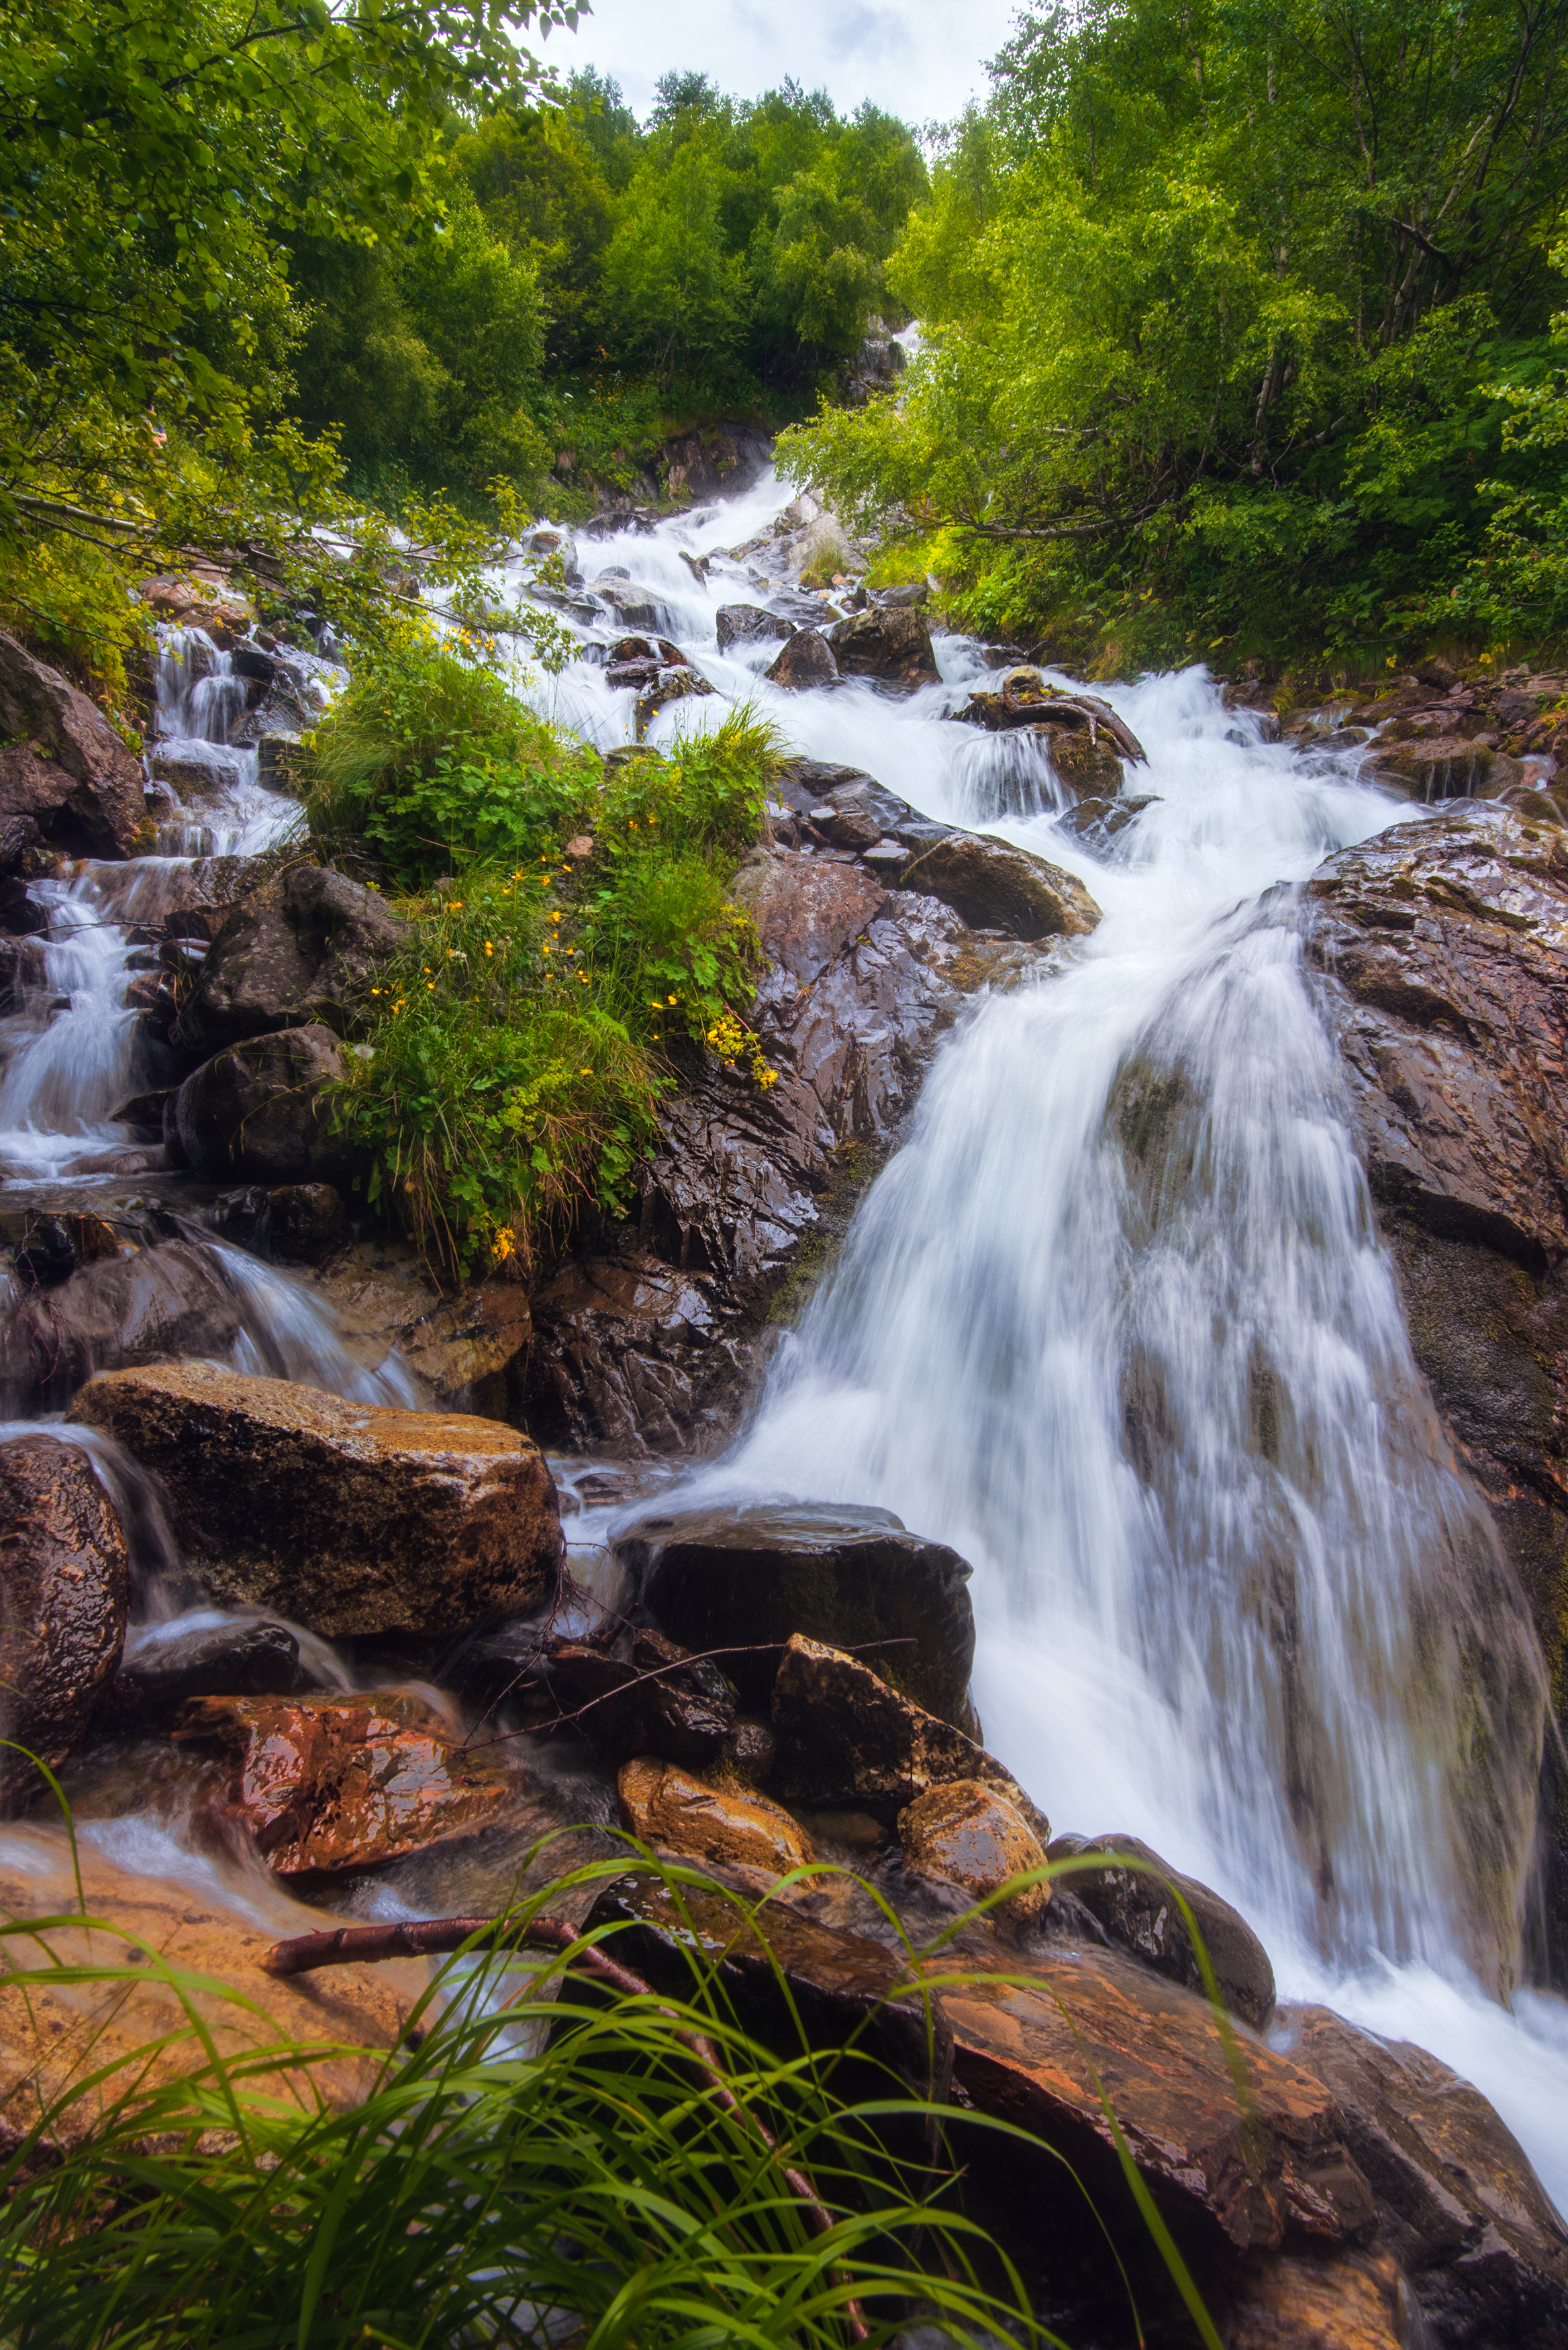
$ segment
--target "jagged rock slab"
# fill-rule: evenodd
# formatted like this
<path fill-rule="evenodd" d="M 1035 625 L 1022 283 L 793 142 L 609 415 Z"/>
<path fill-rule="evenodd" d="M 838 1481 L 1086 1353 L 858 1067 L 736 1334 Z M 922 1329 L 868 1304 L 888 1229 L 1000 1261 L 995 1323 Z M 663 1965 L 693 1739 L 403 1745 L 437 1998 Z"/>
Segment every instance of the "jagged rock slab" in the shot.
<path fill-rule="evenodd" d="M 0 1734 L 54 1770 L 71 1752 L 87 1729 L 96 1700 L 119 1660 L 130 1597 L 129 1552 L 118 1516 L 84 1447 L 39 1433 L 0 1442 Z M 44 1786 L 40 1774 L 16 1752 L 0 1750 L 0 1813 L 24 1807 Z"/>
<path fill-rule="evenodd" d="M 71 855 L 111 859 L 128 858 L 142 844 L 146 820 L 140 764 L 94 703 L 58 672 L 27 653 L 13 638 L 0 631 L 0 820 L 30 816 L 51 845 Z"/>

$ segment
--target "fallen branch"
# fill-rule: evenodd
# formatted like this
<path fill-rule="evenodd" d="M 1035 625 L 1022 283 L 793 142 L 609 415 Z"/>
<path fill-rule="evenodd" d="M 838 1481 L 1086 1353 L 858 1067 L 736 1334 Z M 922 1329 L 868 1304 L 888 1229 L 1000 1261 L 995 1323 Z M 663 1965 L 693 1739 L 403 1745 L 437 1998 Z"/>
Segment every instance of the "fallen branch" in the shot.
<path fill-rule="evenodd" d="M 554 1950 L 622 1997 L 653 1999 L 657 2012 L 674 2025 L 674 2035 L 692 2059 L 715 2103 L 756 2136 L 774 2158 L 779 2154 L 777 2141 L 765 2124 L 737 2097 L 720 2067 L 717 2053 L 708 2037 L 682 2022 L 677 2011 L 657 1998 L 647 1981 L 612 1959 L 566 1921 L 543 1918 L 514 1923 L 503 1918 L 453 1918 L 349 1928 L 293 1938 L 272 1946 L 262 1963 L 267 1972 L 285 1978 L 328 1966 L 451 1953 L 483 1936 L 484 1949 L 514 1944 Z M 829 2232 L 836 2222 L 805 2172 L 783 2164 L 783 2176 L 815 2234 Z M 852 2343 L 865 2342 L 869 2334 L 860 2303 L 852 2298 L 846 2305 L 846 2331 Z"/>

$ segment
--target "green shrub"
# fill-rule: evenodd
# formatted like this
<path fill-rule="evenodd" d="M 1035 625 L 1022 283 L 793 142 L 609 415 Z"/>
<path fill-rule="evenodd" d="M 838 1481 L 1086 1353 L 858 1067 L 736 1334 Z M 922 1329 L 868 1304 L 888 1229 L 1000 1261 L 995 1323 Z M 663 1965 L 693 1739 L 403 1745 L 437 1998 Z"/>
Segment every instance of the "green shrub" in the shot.
<path fill-rule="evenodd" d="M 79 539 L 58 535 L 0 551 L 0 625 L 21 637 L 47 660 L 58 665 L 98 700 L 129 739 L 140 742 L 132 717 L 128 660 L 149 650 L 154 639 L 150 611 L 133 592 L 124 569 L 109 554 Z"/>
<path fill-rule="evenodd" d="M 494 861 L 495 803 L 477 785 L 441 852 L 451 887 L 402 901 L 410 941 L 359 1005 L 370 1037 L 337 1098 L 337 1123 L 364 1163 L 367 1203 L 389 1211 L 419 1242 L 436 1268 L 465 1276 L 518 1253 L 528 1263 L 545 1240 L 560 1246 L 582 1220 L 625 1214 L 635 1164 L 656 1139 L 656 1099 L 673 1081 L 669 1048 L 680 1038 L 747 1066 L 762 1087 L 774 1082 L 743 1019 L 761 955 L 754 925 L 727 897 L 738 854 L 758 837 L 764 788 L 779 756 L 773 733 L 742 711 L 709 733 L 606 769 L 586 754 L 559 749 L 527 801 L 529 862 Z M 479 756 L 460 737 L 430 731 L 423 741 L 429 773 L 419 782 L 410 755 L 407 797 L 445 790 L 459 764 L 479 774 Z M 369 739 L 353 712 L 337 744 Z M 591 857 L 566 857 L 566 841 L 591 836 Z M 421 856 L 417 834 L 402 834 L 410 863 Z M 397 803 L 385 795 L 372 805 L 391 816 Z"/>

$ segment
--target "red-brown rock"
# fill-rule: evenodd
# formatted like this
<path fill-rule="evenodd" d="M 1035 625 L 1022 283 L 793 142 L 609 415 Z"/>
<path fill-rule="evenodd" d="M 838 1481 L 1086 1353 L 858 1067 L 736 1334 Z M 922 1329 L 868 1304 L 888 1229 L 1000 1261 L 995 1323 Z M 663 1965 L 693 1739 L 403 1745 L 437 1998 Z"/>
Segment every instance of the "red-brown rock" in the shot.
<path fill-rule="evenodd" d="M 94 704 L 56 671 L 28 654 L 12 637 L 0 633 L 0 822 L 16 816 L 32 816 L 47 842 L 68 854 L 112 859 L 130 856 L 146 822 L 140 764 Z"/>
<path fill-rule="evenodd" d="M 129 1555 L 119 1519 L 84 1448 L 39 1433 L 0 1443 L 0 1733 L 53 1770 L 67 1756 L 86 1731 L 96 1700 L 119 1660 L 129 1602 Z M 21 1754 L 0 1751 L 0 1813 L 21 1808 L 40 1791 L 44 1781 Z"/>
<path fill-rule="evenodd" d="M 227 1770 L 223 1800 L 230 1815 L 249 1832 L 275 1876 L 289 1877 L 376 1866 L 440 1840 L 475 1834 L 504 1813 L 512 1792 L 506 1773 L 487 1758 L 469 1755 L 421 1700 L 397 1691 L 361 1697 L 204 1697 L 188 1702 L 173 1734 L 178 1742 L 216 1751 Z"/>

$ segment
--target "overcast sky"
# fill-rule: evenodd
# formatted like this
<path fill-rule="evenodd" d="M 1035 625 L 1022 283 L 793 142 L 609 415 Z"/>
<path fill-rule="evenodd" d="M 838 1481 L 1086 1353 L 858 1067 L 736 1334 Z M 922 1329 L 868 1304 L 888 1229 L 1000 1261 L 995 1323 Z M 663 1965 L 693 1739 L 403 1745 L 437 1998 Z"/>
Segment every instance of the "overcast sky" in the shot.
<path fill-rule="evenodd" d="M 851 111 L 866 97 L 916 126 L 950 120 L 987 86 L 983 66 L 1006 39 L 1018 0 L 669 0 L 656 7 L 642 0 L 594 0 L 593 14 L 580 19 L 576 35 L 556 31 L 543 46 L 544 57 L 563 75 L 589 62 L 619 81 L 629 106 L 645 117 L 659 77 L 667 70 L 705 70 L 725 93 L 753 99 L 792 74 L 808 89 L 825 86 L 841 111 Z"/>

